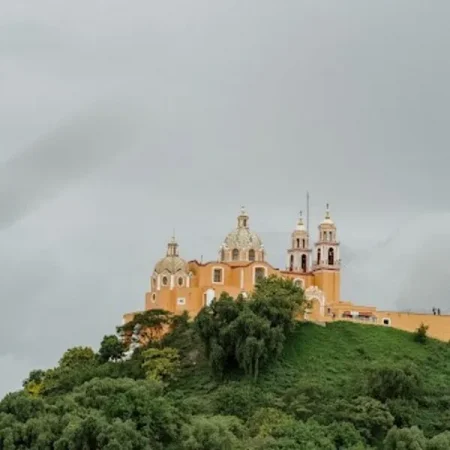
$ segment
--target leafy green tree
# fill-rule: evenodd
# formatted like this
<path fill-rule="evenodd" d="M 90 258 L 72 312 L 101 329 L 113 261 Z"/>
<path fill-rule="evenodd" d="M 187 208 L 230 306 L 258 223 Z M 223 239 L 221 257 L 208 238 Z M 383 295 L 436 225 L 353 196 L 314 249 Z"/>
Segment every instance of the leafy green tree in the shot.
<path fill-rule="evenodd" d="M 379 400 L 385 402 L 389 399 L 411 399 L 419 394 L 422 384 L 422 380 L 416 368 L 411 365 L 401 367 L 389 365 L 383 365 L 369 370 L 367 381 L 368 390 L 370 396 Z"/>
<path fill-rule="evenodd" d="M 433 437 L 429 440 L 426 446 L 426 450 L 446 450 L 450 449 L 450 431 L 446 431 Z"/>
<path fill-rule="evenodd" d="M 244 433 L 244 428 L 240 420 L 232 416 L 197 416 L 192 418 L 191 424 L 183 426 L 182 437 L 177 448 L 184 450 L 234 450 L 243 449 L 241 439 Z"/>
<path fill-rule="evenodd" d="M 180 369 L 180 359 L 178 350 L 167 347 L 162 349 L 150 348 L 143 352 L 143 356 L 144 360 L 143 365 L 147 378 L 152 380 L 165 381 L 170 381 L 176 378 Z"/>
<path fill-rule="evenodd" d="M 236 416 L 244 420 L 253 414 L 256 409 L 264 405 L 265 399 L 258 388 L 252 384 L 245 384 L 237 382 L 231 382 L 219 387 L 215 392 L 214 397 L 214 413 L 222 415 Z"/>
<path fill-rule="evenodd" d="M 395 426 L 388 432 L 384 442 L 384 449 L 389 450 L 427 450 L 427 440 L 423 434 L 423 433 L 418 427 L 414 426 L 410 428 L 406 428 L 400 429 Z"/>
<path fill-rule="evenodd" d="M 252 311 L 260 317 L 266 318 L 270 323 L 272 327 L 281 327 L 286 334 L 293 329 L 296 319 L 306 306 L 306 299 L 304 295 L 304 291 L 289 279 L 284 279 L 273 275 L 259 280 L 251 297 L 250 307 Z"/>
<path fill-rule="evenodd" d="M 169 328 L 173 316 L 170 312 L 160 309 L 152 309 L 135 315 L 131 321 L 117 328 L 118 333 L 124 341 L 124 342 L 129 344 L 133 341 L 145 345 L 147 345 L 161 338 L 165 330 Z"/>
<path fill-rule="evenodd" d="M 29 375 L 28 378 L 23 381 L 22 385 L 25 391 L 32 396 L 36 397 L 42 394 L 44 387 L 44 383 L 43 383 L 45 376 L 45 371 L 41 370 L 32 370 Z"/>
<path fill-rule="evenodd" d="M 103 340 L 102 340 L 98 354 L 99 354 L 99 359 L 101 362 L 116 361 L 120 360 L 123 358 L 125 350 L 126 350 L 124 342 L 115 335 L 104 336 Z"/>
<path fill-rule="evenodd" d="M 413 399 L 409 400 L 400 398 L 387 399 L 385 403 L 386 404 L 390 412 L 394 418 L 394 425 L 400 428 L 406 428 L 411 427 L 415 423 L 417 423 L 417 416 L 419 409 L 417 401 Z"/>
<path fill-rule="evenodd" d="M 294 427 L 296 422 L 294 418 L 278 409 L 269 407 L 267 408 L 259 408 L 248 421 L 248 426 L 250 435 L 256 437 L 256 436 L 265 437 L 277 434 L 277 430 L 292 427 Z"/>
<path fill-rule="evenodd" d="M 59 362 L 59 366 L 63 368 L 68 368 L 72 369 L 77 367 L 89 365 L 95 363 L 95 354 L 91 347 L 83 347 L 75 347 L 70 349 L 65 352 Z"/>
<path fill-rule="evenodd" d="M 335 445 L 336 449 L 346 449 L 357 448 L 358 445 L 363 447 L 364 441 L 361 435 L 355 427 L 354 425 L 348 422 L 334 422 L 327 427 L 328 435 Z"/>
<path fill-rule="evenodd" d="M 368 443 L 372 444 L 378 442 L 383 439 L 389 429 L 393 426 L 394 420 L 386 405 L 375 399 L 368 397 L 359 397 L 349 400 L 340 399 L 330 405 L 327 413 L 329 422 L 340 421 L 352 423 Z"/>
<path fill-rule="evenodd" d="M 74 394 L 74 400 L 81 408 L 88 409 L 100 410 L 108 422 L 118 419 L 124 422 L 131 421 L 135 424 L 136 428 L 147 440 L 149 448 L 162 449 L 179 440 L 181 428 L 186 419 L 178 410 L 172 402 L 163 396 L 163 386 L 159 382 L 152 380 L 111 379 L 103 378 L 101 379 L 94 379 L 75 389 Z"/>
<path fill-rule="evenodd" d="M 210 306 L 203 308 L 195 320 L 196 328 L 204 344 L 211 367 L 216 375 L 222 376 L 225 370 L 230 371 L 237 366 L 242 369 L 256 380 L 262 367 L 280 356 L 287 333 L 292 330 L 295 323 L 296 315 L 300 312 L 305 301 L 302 290 L 291 281 L 276 277 L 269 277 L 258 282 L 254 292 L 248 301 L 244 301 L 241 297 L 235 300 L 224 292 L 218 300 L 214 300 Z"/>
<path fill-rule="evenodd" d="M 245 373 L 257 380 L 260 368 L 267 363 L 270 358 L 276 358 L 281 352 L 283 347 L 284 337 L 281 328 L 271 328 L 269 321 L 264 318 L 258 316 L 249 309 L 247 307 L 233 323 L 228 332 L 233 334 L 235 339 L 234 350 L 236 359 L 240 367 L 244 369 Z"/>

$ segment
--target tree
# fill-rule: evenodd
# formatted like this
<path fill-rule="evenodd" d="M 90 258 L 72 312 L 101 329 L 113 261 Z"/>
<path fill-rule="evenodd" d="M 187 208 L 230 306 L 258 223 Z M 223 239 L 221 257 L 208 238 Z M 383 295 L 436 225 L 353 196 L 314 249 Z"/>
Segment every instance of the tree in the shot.
<path fill-rule="evenodd" d="M 340 399 L 331 404 L 327 411 L 327 418 L 330 422 L 341 421 L 352 423 L 365 439 L 370 443 L 374 443 L 383 439 L 388 430 L 393 426 L 394 420 L 387 407 L 377 400 L 369 397 L 359 397 L 350 400 Z"/>
<path fill-rule="evenodd" d="M 450 431 L 446 431 L 433 437 L 428 441 L 426 448 L 426 450 L 448 450 L 450 447 Z"/>
<path fill-rule="evenodd" d="M 306 299 L 304 295 L 304 291 L 291 280 L 281 278 L 274 275 L 264 278 L 258 281 L 251 296 L 250 308 L 256 314 L 269 320 L 272 327 L 281 327 L 285 333 L 291 331 L 298 316 L 306 306 Z"/>
<path fill-rule="evenodd" d="M 427 333 L 429 326 L 424 324 L 425 323 L 421 323 L 421 325 L 419 326 L 414 334 L 414 339 L 418 342 L 422 344 L 424 344 L 427 340 Z"/>
<path fill-rule="evenodd" d="M 63 355 L 59 362 L 59 366 L 62 368 L 74 368 L 91 364 L 95 362 L 95 354 L 91 347 L 84 347 L 78 346 L 80 347 L 74 347 L 66 351 Z"/>
<path fill-rule="evenodd" d="M 291 281 L 273 276 L 258 282 L 255 291 L 246 302 L 241 296 L 235 300 L 226 293 L 222 293 L 218 300 L 214 300 L 211 305 L 202 309 L 195 320 L 195 325 L 202 340 L 213 372 L 218 376 L 222 376 L 225 370 L 230 371 L 237 366 L 244 370 L 247 374 L 256 380 L 262 367 L 270 361 L 274 360 L 280 356 L 286 336 L 294 327 L 296 317 L 304 305 L 303 291 Z"/>
<path fill-rule="evenodd" d="M 387 450 L 427 450 L 427 440 L 423 434 L 423 433 L 418 427 L 414 426 L 410 428 L 406 428 L 400 429 L 394 426 L 388 433 L 384 441 L 384 448 Z"/>
<path fill-rule="evenodd" d="M 45 376 L 45 371 L 41 370 L 32 370 L 29 375 L 28 378 L 23 381 L 22 385 L 25 391 L 32 396 L 36 397 L 40 395 L 43 391 L 44 387 L 43 381 Z"/>
<path fill-rule="evenodd" d="M 101 343 L 99 351 L 99 360 L 102 362 L 106 362 L 111 360 L 116 361 L 122 359 L 124 355 L 125 349 L 125 345 L 123 341 L 119 339 L 116 335 L 103 336 L 104 337 Z"/>
<path fill-rule="evenodd" d="M 367 379 L 367 386 L 370 396 L 384 402 L 390 399 L 412 399 L 420 392 L 422 381 L 416 367 L 410 365 L 406 365 L 402 367 L 389 365 L 384 365 L 370 368 Z"/>
<path fill-rule="evenodd" d="M 178 350 L 167 347 L 162 349 L 150 348 L 144 351 L 143 356 L 144 360 L 143 365 L 147 378 L 151 380 L 168 381 L 175 379 L 180 369 L 180 360 Z"/>
<path fill-rule="evenodd" d="M 170 312 L 160 309 L 152 309 L 135 315 L 133 319 L 122 326 L 117 327 L 117 331 L 125 343 L 129 344 L 133 341 L 143 345 L 147 345 L 161 338 L 164 332 L 171 324 L 172 315 Z"/>
<path fill-rule="evenodd" d="M 244 433 L 244 428 L 240 420 L 232 416 L 214 416 L 210 417 L 202 416 L 197 416 L 192 418 L 191 424 L 183 426 L 182 437 L 178 446 L 183 450 L 234 450 L 243 449 L 240 439 Z"/>

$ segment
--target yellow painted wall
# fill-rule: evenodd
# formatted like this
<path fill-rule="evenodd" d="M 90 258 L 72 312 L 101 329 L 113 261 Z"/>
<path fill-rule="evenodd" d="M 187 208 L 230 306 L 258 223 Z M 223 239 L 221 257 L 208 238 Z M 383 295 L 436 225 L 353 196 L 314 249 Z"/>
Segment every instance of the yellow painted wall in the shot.
<path fill-rule="evenodd" d="M 445 341 L 450 341 L 450 315 L 419 314 L 413 313 L 386 311 L 377 311 L 376 314 L 379 324 L 383 324 L 383 319 L 390 319 L 390 326 L 396 328 L 407 331 L 414 332 L 423 323 L 429 326 L 428 332 L 427 334 L 431 337 Z"/>

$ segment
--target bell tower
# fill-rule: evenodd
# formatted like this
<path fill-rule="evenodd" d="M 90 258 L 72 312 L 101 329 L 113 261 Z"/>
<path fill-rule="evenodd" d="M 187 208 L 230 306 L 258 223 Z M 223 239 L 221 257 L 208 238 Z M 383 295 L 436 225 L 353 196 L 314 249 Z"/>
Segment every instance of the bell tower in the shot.
<path fill-rule="evenodd" d="M 318 239 L 314 246 L 313 263 L 313 270 L 316 285 L 325 293 L 327 303 L 335 303 L 340 301 L 340 245 L 337 239 L 337 232 L 335 224 L 331 217 L 328 203 L 324 219 L 320 224 L 318 228 L 319 234 Z"/>
<path fill-rule="evenodd" d="M 309 236 L 303 221 L 302 212 L 301 212 L 296 226 L 291 235 L 291 245 L 287 252 L 287 270 L 291 272 L 301 272 L 305 273 L 310 270 L 311 262 L 311 250 L 309 244 Z"/>

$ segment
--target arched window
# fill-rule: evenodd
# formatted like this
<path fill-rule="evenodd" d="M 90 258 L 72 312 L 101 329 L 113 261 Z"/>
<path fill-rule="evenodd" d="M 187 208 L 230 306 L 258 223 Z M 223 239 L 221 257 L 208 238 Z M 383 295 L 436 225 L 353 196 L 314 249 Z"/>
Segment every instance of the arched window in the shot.
<path fill-rule="evenodd" d="M 299 248 L 300 246 L 300 239 L 297 238 L 296 241 L 296 247 Z"/>
<path fill-rule="evenodd" d="M 302 255 L 301 262 L 302 271 L 305 272 L 307 271 L 307 259 L 306 255 Z"/>
<path fill-rule="evenodd" d="M 254 249 L 250 249 L 248 255 L 249 261 L 255 261 L 255 251 Z"/>
<path fill-rule="evenodd" d="M 239 258 L 239 250 L 237 249 L 233 249 L 232 254 L 232 259 L 233 261 L 237 261 Z"/>
<path fill-rule="evenodd" d="M 330 241 L 334 240 L 332 238 L 332 233 L 330 230 L 329 235 L 329 241 Z"/>
<path fill-rule="evenodd" d="M 294 255 L 291 255 L 290 257 L 290 261 L 289 270 L 292 271 L 293 271 L 294 263 Z"/>
<path fill-rule="evenodd" d="M 328 251 L 328 265 L 334 265 L 334 249 L 332 248 L 331 247 Z"/>
<path fill-rule="evenodd" d="M 306 246 L 306 241 L 304 238 L 302 241 L 302 247 L 305 248 Z"/>
<path fill-rule="evenodd" d="M 321 259 L 321 251 L 322 250 L 318 249 L 317 254 L 317 263 L 319 266 Z"/>

